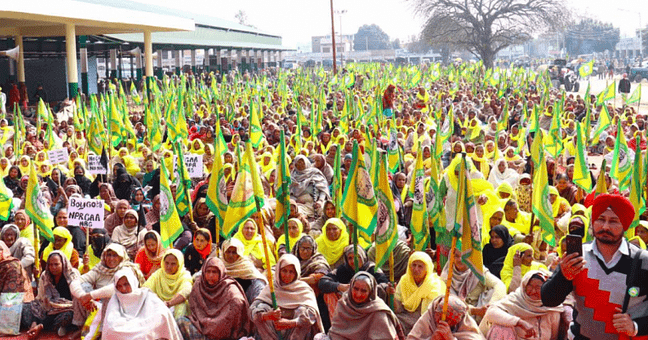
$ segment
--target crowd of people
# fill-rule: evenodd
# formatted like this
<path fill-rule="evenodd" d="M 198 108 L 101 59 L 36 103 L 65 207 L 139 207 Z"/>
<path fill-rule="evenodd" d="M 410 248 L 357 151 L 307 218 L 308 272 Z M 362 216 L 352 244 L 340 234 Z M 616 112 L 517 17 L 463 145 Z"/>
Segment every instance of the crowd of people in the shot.
<path fill-rule="evenodd" d="M 82 98 L 64 103 L 49 124 L 40 124 L 41 116 L 19 118 L 9 111 L 0 124 L 0 139 L 3 149 L 0 165 L 6 193 L 13 198 L 0 234 L 0 287 L 3 292 L 24 292 L 21 328 L 31 340 L 39 338 L 44 330 L 75 339 L 82 335 L 87 339 L 346 339 L 617 339 L 621 336 L 648 336 L 648 252 L 648 214 L 646 210 L 646 115 L 632 106 L 615 107 L 610 103 L 553 88 L 545 75 L 513 68 L 487 71 L 481 64 L 464 63 L 443 67 L 436 65 L 397 67 L 391 65 L 353 64 L 335 75 L 319 69 L 265 70 L 255 75 L 232 72 L 225 76 L 167 77 L 126 92 L 117 81 L 110 85 L 107 96 Z M 398 222 L 398 240 L 392 249 L 393 259 L 377 267 L 376 240 L 354 239 L 353 225 L 341 216 L 341 199 L 332 186 L 352 176 L 354 143 L 370 169 L 379 165 L 371 152 L 377 148 L 398 155 L 388 174 Z M 265 201 L 262 210 L 240 220 L 231 235 L 223 234 L 219 213 L 207 196 L 211 176 L 222 171 L 225 183 L 217 193 L 228 202 L 244 184 L 241 158 L 258 123 L 263 138 L 254 149 Z M 172 170 L 175 153 L 171 130 L 183 130 L 168 118 L 178 106 L 187 135 L 179 138 L 184 154 L 202 155 L 204 177 L 192 179 L 188 192 L 192 207 L 182 218 L 182 230 L 171 240 L 164 239 L 168 208 L 176 209 L 161 191 L 161 165 Z M 447 233 L 454 225 L 463 156 L 474 194 L 481 237 L 476 246 L 483 256 L 483 275 L 476 275 L 459 249 L 453 251 Z M 86 128 L 98 111 L 109 110 L 119 102 L 135 132 L 103 149 L 110 175 L 91 174 L 87 167 L 93 137 Z M 548 190 L 544 199 L 551 208 L 556 245 L 547 244 L 534 211 L 534 166 L 530 147 L 534 139 L 558 128 L 560 147 L 546 151 Z M 429 213 L 429 243 L 415 244 L 411 220 L 416 208 L 411 188 L 418 155 L 423 161 L 428 210 L 436 196 L 444 200 L 439 214 Z M 69 200 L 74 197 L 104 200 L 103 229 L 68 224 Z M 627 162 L 641 153 L 640 191 L 630 189 L 609 165 L 620 163 L 617 143 L 628 140 Z M 50 241 L 27 203 L 29 182 L 35 178 L 54 227 Z M 290 166 L 290 208 L 285 228 L 275 228 L 282 159 Z M 584 151 L 589 188 L 575 184 L 576 162 Z M 52 164 L 46 151 L 67 148 L 70 161 Z M 571 251 L 566 241 L 573 234 L 583 243 L 580 254 Z M 182 178 L 172 174 L 171 194 L 179 197 Z M 152 125 L 147 117 L 159 109 L 163 117 Z M 579 155 L 580 131 L 590 131 Z M 598 170 L 594 157 L 610 159 Z M 612 120 L 606 126 L 600 117 L 606 113 Z M 285 160 L 279 150 L 283 142 L 287 148 Z M 440 185 L 433 193 L 432 179 Z"/>

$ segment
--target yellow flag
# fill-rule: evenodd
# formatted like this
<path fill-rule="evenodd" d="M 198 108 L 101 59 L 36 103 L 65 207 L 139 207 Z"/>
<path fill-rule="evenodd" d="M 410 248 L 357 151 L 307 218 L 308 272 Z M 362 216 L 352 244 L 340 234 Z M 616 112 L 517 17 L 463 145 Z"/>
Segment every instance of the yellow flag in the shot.
<path fill-rule="evenodd" d="M 216 217 L 218 221 L 218 226 L 220 229 L 223 225 L 228 206 L 228 203 L 226 189 L 226 180 L 224 174 L 224 168 L 222 162 L 221 147 L 219 142 L 217 140 L 214 144 L 214 161 L 212 165 L 211 173 L 207 192 L 206 203 L 212 212 Z"/>
<path fill-rule="evenodd" d="M 376 266 L 379 268 L 387 261 L 395 246 L 398 240 L 398 229 L 397 231 L 398 220 L 391 189 L 388 178 L 388 169 L 387 154 L 382 151 L 379 156 L 379 169 L 374 180 L 375 186 L 374 190 L 378 204 L 377 219 L 376 236 L 375 240 L 376 244 Z"/>
<path fill-rule="evenodd" d="M 25 197 L 25 209 L 27 214 L 39 229 L 42 235 L 51 242 L 54 242 L 53 228 L 54 228 L 53 218 L 49 209 L 49 205 L 43 196 L 40 189 L 36 172 L 33 164 L 30 164 L 29 179 Z"/>
<path fill-rule="evenodd" d="M 170 188 L 168 171 L 166 167 L 165 162 L 161 162 L 160 191 L 160 231 L 163 247 L 168 248 L 172 246 L 173 242 L 183 231 L 183 227 L 178 213 L 176 208 L 175 201 Z"/>
<path fill-rule="evenodd" d="M 258 108 L 258 104 L 251 100 L 250 107 L 250 140 L 252 141 L 252 145 L 257 149 L 264 139 L 264 137 L 260 123 L 259 118 Z"/>
<path fill-rule="evenodd" d="M 344 197 L 342 203 L 342 214 L 345 219 L 358 230 L 358 234 L 369 242 L 376 226 L 377 214 L 378 208 L 370 175 L 366 168 L 363 154 L 359 150 L 357 142 L 354 142 L 353 155 L 353 160 L 349 172 L 345 187 Z"/>
<path fill-rule="evenodd" d="M 255 197 L 260 197 L 259 203 L 261 208 L 264 203 L 263 199 L 264 194 L 258 173 L 257 166 L 253 153 L 253 147 L 248 139 L 245 148 L 245 153 L 242 158 L 242 162 L 229 203 L 223 224 L 221 233 L 224 237 L 229 238 L 234 230 L 241 225 L 256 211 Z M 256 185 L 253 181 L 257 181 Z"/>
<path fill-rule="evenodd" d="M 408 194 L 413 200 L 411 223 L 411 229 L 414 241 L 413 240 L 414 250 L 424 251 L 429 244 L 430 238 L 428 218 L 427 205 L 425 197 L 425 171 L 422 158 L 422 152 L 417 153 L 417 157 L 409 188 Z M 420 148 L 420 141 L 418 144 Z"/>

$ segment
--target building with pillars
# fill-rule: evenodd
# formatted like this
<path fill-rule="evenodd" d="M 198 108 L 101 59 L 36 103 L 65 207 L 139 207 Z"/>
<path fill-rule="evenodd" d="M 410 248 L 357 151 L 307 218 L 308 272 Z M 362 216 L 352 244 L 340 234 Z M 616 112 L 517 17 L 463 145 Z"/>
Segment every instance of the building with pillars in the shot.
<path fill-rule="evenodd" d="M 106 0 L 61 0 L 38 3 L 7 3 L 0 8 L 0 51 L 8 50 L 20 45 L 20 55 L 17 61 L 0 55 L 0 86 L 12 81 L 26 84 L 30 96 L 38 84 L 42 84 L 48 92 L 50 101 L 62 100 L 70 96 L 74 97 L 79 89 L 86 93 L 97 93 L 97 78 L 140 79 L 147 76 L 161 77 L 164 72 L 179 73 L 183 70 L 195 72 L 226 71 L 236 68 L 240 70 L 254 70 L 277 65 L 281 59 L 281 52 L 289 49 L 282 46 L 282 37 L 263 32 L 256 29 L 213 17 L 127 0 L 112 1 Z"/>

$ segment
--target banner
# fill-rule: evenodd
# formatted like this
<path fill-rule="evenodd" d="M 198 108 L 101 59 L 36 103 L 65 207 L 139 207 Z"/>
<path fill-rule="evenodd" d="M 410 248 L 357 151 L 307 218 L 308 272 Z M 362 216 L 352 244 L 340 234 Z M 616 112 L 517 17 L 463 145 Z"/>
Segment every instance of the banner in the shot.
<path fill-rule="evenodd" d="M 190 178 L 203 178 L 204 174 L 203 155 L 191 154 L 184 155 L 185 163 L 184 163 Z M 174 155 L 174 174 L 178 177 L 178 168 L 177 157 L 178 156 Z"/>
<path fill-rule="evenodd" d="M 68 223 L 75 226 L 93 228 L 104 228 L 104 200 L 84 199 L 70 196 L 68 210 Z"/>

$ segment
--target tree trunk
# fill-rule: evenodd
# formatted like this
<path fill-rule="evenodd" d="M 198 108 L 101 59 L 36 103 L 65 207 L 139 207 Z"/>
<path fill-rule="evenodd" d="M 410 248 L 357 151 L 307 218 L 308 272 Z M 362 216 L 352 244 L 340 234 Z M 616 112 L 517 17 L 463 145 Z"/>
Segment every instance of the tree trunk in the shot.
<path fill-rule="evenodd" d="M 491 69 L 494 67 L 493 66 L 495 55 L 496 54 L 491 51 L 483 51 L 480 55 L 483 61 L 483 64 L 486 69 Z"/>

